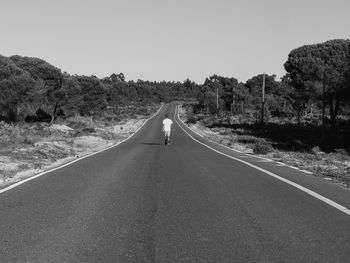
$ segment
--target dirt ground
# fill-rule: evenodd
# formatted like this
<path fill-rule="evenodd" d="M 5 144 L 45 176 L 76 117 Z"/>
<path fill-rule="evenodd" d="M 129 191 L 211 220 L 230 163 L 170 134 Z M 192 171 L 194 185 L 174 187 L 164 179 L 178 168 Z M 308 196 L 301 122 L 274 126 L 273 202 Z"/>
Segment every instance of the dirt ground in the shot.
<path fill-rule="evenodd" d="M 319 176 L 329 181 L 350 189 L 350 155 L 341 151 L 328 153 L 321 151 L 317 146 L 310 152 L 284 151 L 272 148 L 267 154 L 258 154 L 258 155 L 293 166 L 297 167 L 300 169 L 308 171 L 315 176 Z M 242 134 L 237 134 L 233 129 L 220 127 L 212 128 L 208 128 L 201 122 L 187 124 L 190 128 L 207 138 L 218 143 L 249 154 L 254 154 L 254 143 L 242 143 L 248 136 L 250 141 L 252 139 L 262 139 L 260 138 L 251 138 L 253 136 Z M 181 119 L 186 122 L 187 120 L 188 114 L 184 108 L 180 108 L 179 114 Z"/>

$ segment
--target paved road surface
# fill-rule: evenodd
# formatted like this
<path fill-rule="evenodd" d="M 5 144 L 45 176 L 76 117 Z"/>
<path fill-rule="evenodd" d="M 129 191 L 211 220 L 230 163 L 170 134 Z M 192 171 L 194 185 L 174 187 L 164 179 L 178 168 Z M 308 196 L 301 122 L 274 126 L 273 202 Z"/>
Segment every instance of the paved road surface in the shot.
<path fill-rule="evenodd" d="M 251 167 L 218 154 L 194 141 L 175 123 L 171 147 L 164 146 L 161 134 L 161 120 L 166 110 L 173 116 L 175 105 L 166 106 L 131 139 L 118 146 L 45 175 L 15 188 L 0 195 L 0 262 L 220 262 L 350 262 L 350 217 L 336 209 L 302 192 Z M 275 166 L 270 163 L 259 162 L 264 167 L 316 190 L 347 206 L 350 201 L 350 192 L 343 189 L 286 167 Z"/>

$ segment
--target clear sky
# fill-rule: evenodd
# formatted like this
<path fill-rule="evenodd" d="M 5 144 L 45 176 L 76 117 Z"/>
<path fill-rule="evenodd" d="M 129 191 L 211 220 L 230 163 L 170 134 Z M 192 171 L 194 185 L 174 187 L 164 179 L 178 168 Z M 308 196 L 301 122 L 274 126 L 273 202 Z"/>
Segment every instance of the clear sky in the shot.
<path fill-rule="evenodd" d="M 236 78 L 243 82 L 260 73 L 275 74 L 278 78 L 285 74 L 283 66 L 290 51 L 302 45 L 318 43 L 337 38 L 350 39 L 350 0 L 344 0 L 54 0 L 0 0 L 0 54 L 5 56 L 16 55 L 38 57 L 71 74 L 88 75 L 95 75 L 101 78 L 116 73 L 123 72 L 127 80 L 169 80 L 182 81 L 188 78 L 200 84 L 204 82 L 205 78 L 213 74 Z"/>

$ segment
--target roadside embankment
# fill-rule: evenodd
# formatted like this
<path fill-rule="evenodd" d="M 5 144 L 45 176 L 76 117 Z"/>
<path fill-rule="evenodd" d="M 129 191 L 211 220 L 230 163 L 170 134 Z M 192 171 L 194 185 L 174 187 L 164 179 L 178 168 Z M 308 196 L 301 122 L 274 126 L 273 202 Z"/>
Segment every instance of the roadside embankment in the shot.
<path fill-rule="evenodd" d="M 131 135 L 154 113 L 157 108 L 153 107 L 145 111 L 145 115 L 134 115 L 130 118 L 126 118 L 122 120 L 118 118 L 112 119 L 94 118 L 78 116 L 60 120 L 53 124 L 43 123 L 36 123 L 8 124 L 0 121 L 0 189 L 29 177 L 72 161 L 84 156 L 101 150 L 111 146 L 125 139 Z"/>
<path fill-rule="evenodd" d="M 253 154 L 292 166 L 309 172 L 316 176 L 320 176 L 327 180 L 341 185 L 350 188 L 350 155 L 344 150 L 340 149 L 335 152 L 324 152 L 317 146 L 312 147 L 309 151 L 297 151 L 281 150 L 274 146 L 278 143 L 267 138 L 254 136 L 251 132 L 243 128 L 239 128 L 229 125 L 221 126 L 211 122 L 204 118 L 200 120 L 192 113 L 190 107 L 179 107 L 179 116 L 190 128 L 200 134 L 204 137 L 215 142 L 247 154 Z"/>

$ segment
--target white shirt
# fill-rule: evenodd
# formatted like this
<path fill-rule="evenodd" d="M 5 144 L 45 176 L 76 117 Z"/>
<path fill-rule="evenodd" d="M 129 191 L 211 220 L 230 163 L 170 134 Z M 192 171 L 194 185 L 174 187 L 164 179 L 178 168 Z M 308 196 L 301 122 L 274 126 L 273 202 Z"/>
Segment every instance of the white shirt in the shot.
<path fill-rule="evenodd" d="M 163 120 L 163 131 L 170 131 L 171 129 L 171 127 L 172 123 L 173 123 L 171 119 L 167 118 Z"/>

